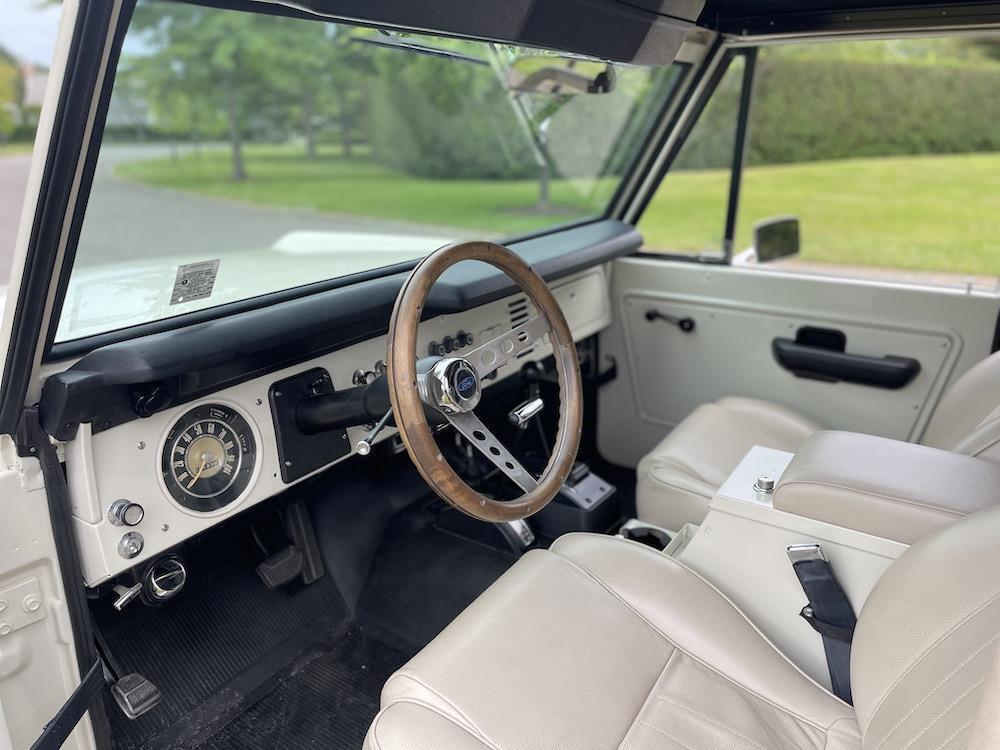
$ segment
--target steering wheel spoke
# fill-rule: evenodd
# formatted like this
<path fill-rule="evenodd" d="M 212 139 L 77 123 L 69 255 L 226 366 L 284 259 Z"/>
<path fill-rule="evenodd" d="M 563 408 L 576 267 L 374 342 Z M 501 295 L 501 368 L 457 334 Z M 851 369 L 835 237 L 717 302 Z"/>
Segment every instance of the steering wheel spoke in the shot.
<path fill-rule="evenodd" d="M 536 489 L 538 482 L 517 460 L 490 431 L 475 413 L 471 411 L 446 415 L 449 422 L 475 447 L 503 473 L 525 492 L 530 492 Z"/>
<path fill-rule="evenodd" d="M 552 329 L 544 314 L 539 314 L 527 320 L 510 330 L 480 345 L 464 355 L 465 359 L 475 368 L 478 376 L 481 380 L 528 349 L 539 339 Z"/>

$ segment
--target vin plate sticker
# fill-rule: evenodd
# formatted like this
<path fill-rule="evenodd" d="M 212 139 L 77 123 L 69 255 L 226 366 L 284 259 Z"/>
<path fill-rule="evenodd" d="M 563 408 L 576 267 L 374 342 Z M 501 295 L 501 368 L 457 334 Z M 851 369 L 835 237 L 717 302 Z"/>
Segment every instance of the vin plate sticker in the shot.
<path fill-rule="evenodd" d="M 193 263 L 179 266 L 173 288 L 170 301 L 171 305 L 207 298 L 211 295 L 219 267 L 220 259 Z"/>

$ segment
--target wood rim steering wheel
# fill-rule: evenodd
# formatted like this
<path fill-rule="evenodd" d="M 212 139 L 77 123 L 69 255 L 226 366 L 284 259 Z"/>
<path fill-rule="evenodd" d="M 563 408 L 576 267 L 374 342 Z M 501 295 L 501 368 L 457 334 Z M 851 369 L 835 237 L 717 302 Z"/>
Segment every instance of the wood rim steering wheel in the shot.
<path fill-rule="evenodd" d="M 535 513 L 553 499 L 563 485 L 574 463 L 581 435 L 583 402 L 580 369 L 572 333 L 558 304 L 541 277 L 515 253 L 498 244 L 478 241 L 447 245 L 430 254 L 414 268 L 399 293 L 390 319 L 387 356 L 387 382 L 394 418 L 402 440 L 421 476 L 440 497 L 473 517 L 490 522 L 516 521 Z M 451 265 L 473 259 L 495 266 L 516 282 L 539 313 L 508 331 L 458 356 L 435 357 L 417 361 L 416 350 L 418 327 L 426 297 L 433 284 Z M 493 435 L 473 411 L 480 398 L 482 379 L 520 354 L 546 334 L 550 336 L 560 387 L 558 431 L 550 458 L 541 478 L 535 479 Z M 441 454 L 428 423 L 425 406 L 437 411 L 525 494 L 512 501 L 499 501 L 476 492 L 454 471 Z"/>

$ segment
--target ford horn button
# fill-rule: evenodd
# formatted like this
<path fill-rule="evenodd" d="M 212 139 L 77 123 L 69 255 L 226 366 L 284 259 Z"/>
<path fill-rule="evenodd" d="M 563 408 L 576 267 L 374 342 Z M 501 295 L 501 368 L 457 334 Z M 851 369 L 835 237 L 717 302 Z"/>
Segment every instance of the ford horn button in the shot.
<path fill-rule="evenodd" d="M 455 384 L 456 393 L 461 399 L 466 400 L 471 399 L 476 394 L 477 388 L 477 380 L 475 374 L 466 368 L 462 367 L 456 370 L 453 381 Z"/>

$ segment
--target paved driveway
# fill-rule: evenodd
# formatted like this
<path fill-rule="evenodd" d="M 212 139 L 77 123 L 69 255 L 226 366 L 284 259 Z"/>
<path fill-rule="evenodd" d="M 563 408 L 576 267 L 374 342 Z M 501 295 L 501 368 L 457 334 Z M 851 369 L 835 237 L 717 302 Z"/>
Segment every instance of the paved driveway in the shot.
<path fill-rule="evenodd" d="M 232 253 L 270 247 L 286 233 L 297 230 L 326 231 L 381 232 L 440 237 L 443 229 L 412 224 L 326 215 L 310 211 L 243 204 L 151 187 L 122 180 L 114 176 L 114 166 L 126 161 L 168 156 L 163 145 L 135 146 L 105 145 L 96 172 L 76 260 L 80 266 L 110 264 L 120 261 L 169 255 L 179 255 L 209 259 Z M 0 286 L 7 282 L 31 155 L 0 158 Z"/>

